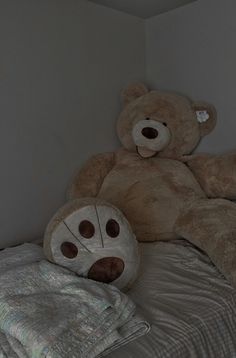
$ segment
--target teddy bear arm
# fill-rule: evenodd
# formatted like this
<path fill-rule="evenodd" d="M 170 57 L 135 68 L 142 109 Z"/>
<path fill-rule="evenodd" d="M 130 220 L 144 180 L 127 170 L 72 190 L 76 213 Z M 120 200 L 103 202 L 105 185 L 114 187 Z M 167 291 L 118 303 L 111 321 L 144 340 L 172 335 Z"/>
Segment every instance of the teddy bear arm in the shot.
<path fill-rule="evenodd" d="M 175 224 L 174 232 L 180 237 L 184 238 L 205 252 L 216 266 L 236 289 L 236 204 L 224 199 L 201 199 L 192 204 L 189 208 L 185 208 L 180 214 Z"/>
<path fill-rule="evenodd" d="M 87 161 L 83 167 L 76 172 L 69 187 L 67 192 L 67 196 L 68 200 L 76 199 L 86 197 L 96 197 L 106 176 L 112 169 L 115 163 L 115 153 L 102 153 L 104 154 L 99 154 L 92 157 Z"/>
<path fill-rule="evenodd" d="M 187 163 L 188 166 L 191 170 L 195 176 L 202 188 L 205 192 L 209 198 L 226 198 L 232 200 L 236 200 L 236 153 L 228 153 L 230 154 L 219 155 L 215 155 L 201 154 L 193 156 Z"/>

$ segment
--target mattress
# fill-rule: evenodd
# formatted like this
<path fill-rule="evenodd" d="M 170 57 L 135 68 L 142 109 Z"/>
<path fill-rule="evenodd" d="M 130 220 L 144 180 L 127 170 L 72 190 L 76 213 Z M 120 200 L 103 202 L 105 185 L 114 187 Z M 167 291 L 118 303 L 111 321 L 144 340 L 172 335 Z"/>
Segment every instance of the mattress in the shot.
<path fill-rule="evenodd" d="M 137 305 L 140 311 L 151 324 L 151 330 L 149 334 L 118 350 L 107 357 L 118 358 L 144 358 L 148 357 L 157 358 L 167 358 L 171 357 L 178 358 L 231 358 L 236 357 L 236 292 L 213 265 L 205 254 L 183 240 L 171 242 L 146 243 L 140 245 L 142 256 L 139 278 L 128 294 Z"/>

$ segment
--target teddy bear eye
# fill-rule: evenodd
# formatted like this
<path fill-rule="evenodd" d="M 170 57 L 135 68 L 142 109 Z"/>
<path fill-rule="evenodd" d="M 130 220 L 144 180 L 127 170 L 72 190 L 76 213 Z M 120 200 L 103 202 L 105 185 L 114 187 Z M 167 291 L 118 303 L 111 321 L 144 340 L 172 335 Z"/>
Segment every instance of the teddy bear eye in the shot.
<path fill-rule="evenodd" d="M 167 123 L 165 122 L 162 123 L 162 124 L 167 127 Z"/>
<path fill-rule="evenodd" d="M 60 248 L 63 255 L 65 257 L 69 259 L 71 259 L 75 258 L 78 254 L 78 249 L 76 245 L 75 245 L 71 242 L 65 242 L 63 243 L 62 243 Z"/>
<path fill-rule="evenodd" d="M 112 219 L 108 220 L 108 221 L 106 225 L 106 231 L 109 237 L 110 236 L 112 238 L 117 238 L 115 237 L 119 236 L 120 231 L 120 227 L 116 220 Z"/>
<path fill-rule="evenodd" d="M 84 238 L 89 239 L 93 237 L 95 233 L 95 229 L 93 224 L 89 221 L 87 220 L 83 220 L 79 225 L 79 232 Z"/>
<path fill-rule="evenodd" d="M 147 117 L 144 119 L 149 120 L 150 120 L 150 117 Z"/>

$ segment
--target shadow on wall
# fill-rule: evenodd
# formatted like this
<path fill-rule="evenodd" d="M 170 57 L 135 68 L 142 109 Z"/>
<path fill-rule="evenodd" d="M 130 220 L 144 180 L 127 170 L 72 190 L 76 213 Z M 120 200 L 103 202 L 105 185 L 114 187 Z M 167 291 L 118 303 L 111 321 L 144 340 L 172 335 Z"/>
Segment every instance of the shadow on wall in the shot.
<path fill-rule="evenodd" d="M 1 247 L 36 238 L 42 234 L 48 221 L 56 210 L 65 201 L 65 189 L 74 170 L 92 153 L 108 151 L 119 145 L 114 128 L 117 114 L 119 110 L 119 91 L 128 81 L 144 76 L 145 67 L 143 21 L 133 17 L 98 6 L 90 2 L 80 0 L 58 1 L 54 0 L 34 2 L 27 0 L 3 0 L 1 4 L 0 23 L 1 50 L 0 91 L 1 141 L 1 186 L 2 190 L 0 207 L 2 219 L 0 229 Z"/>

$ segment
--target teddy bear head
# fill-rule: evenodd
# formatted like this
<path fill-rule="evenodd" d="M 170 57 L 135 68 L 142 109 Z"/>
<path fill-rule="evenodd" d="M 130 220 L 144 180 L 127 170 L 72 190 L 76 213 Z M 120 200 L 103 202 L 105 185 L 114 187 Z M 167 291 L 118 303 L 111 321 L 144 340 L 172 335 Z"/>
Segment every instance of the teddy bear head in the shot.
<path fill-rule="evenodd" d="M 156 156 L 170 158 L 179 158 L 186 155 L 191 154 L 198 144 L 202 137 L 208 134 L 214 129 L 216 122 L 216 111 L 213 106 L 204 102 L 192 102 L 189 98 L 173 93 L 158 91 L 149 91 L 145 85 L 138 83 L 129 85 L 122 93 L 124 108 L 118 119 L 117 126 L 117 131 L 121 142 L 126 149 L 130 151 L 137 151 L 141 157 L 146 158 Z"/>

